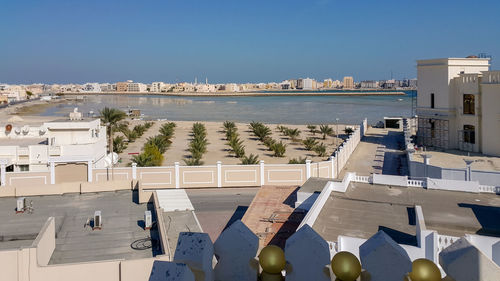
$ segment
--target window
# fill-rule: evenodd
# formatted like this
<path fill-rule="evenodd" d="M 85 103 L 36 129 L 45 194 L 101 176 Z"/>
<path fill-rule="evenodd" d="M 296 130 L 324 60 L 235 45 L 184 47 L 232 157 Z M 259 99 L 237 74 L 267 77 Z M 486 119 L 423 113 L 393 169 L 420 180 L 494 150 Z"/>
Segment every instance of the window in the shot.
<path fill-rule="evenodd" d="M 475 144 L 475 126 L 471 125 L 465 125 L 464 124 L 463 137 L 465 143 Z"/>
<path fill-rule="evenodd" d="M 29 165 L 19 165 L 19 168 L 21 172 L 25 172 L 29 171 Z"/>
<path fill-rule="evenodd" d="M 435 100 L 434 93 L 431 93 L 431 97 L 430 95 L 431 99 L 431 108 L 435 108 Z"/>
<path fill-rule="evenodd" d="M 463 114 L 470 114 L 474 115 L 475 113 L 475 99 L 474 95 L 470 94 L 464 94 L 463 97 Z"/>
<path fill-rule="evenodd" d="M 431 128 L 431 138 L 435 138 L 436 136 L 435 126 L 435 122 L 434 120 L 430 120 Z"/>

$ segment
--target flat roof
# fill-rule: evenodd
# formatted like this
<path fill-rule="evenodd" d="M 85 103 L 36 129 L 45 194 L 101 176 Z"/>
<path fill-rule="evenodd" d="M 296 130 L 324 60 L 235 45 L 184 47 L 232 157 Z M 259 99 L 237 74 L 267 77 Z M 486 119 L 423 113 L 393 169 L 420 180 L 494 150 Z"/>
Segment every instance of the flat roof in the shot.
<path fill-rule="evenodd" d="M 325 186 L 331 179 L 315 177 L 310 177 L 298 190 L 298 192 L 310 193 L 321 192 Z"/>
<path fill-rule="evenodd" d="M 427 229 L 436 230 L 440 234 L 460 237 L 466 234 L 481 234 L 500 237 L 500 197 L 493 194 L 480 194 L 435 190 L 430 190 L 419 188 L 390 187 L 383 185 L 374 185 L 362 183 L 351 183 L 345 193 L 332 192 L 312 227 L 327 241 L 337 241 L 339 235 L 368 239 L 378 231 L 383 230 L 399 243 L 412 245 L 416 243 L 416 235 L 414 205 L 421 205 Z"/>
<path fill-rule="evenodd" d="M 24 147 L 22 146 L 39 145 L 43 145 L 47 144 L 47 138 L 0 138 L 0 146 L 19 146 Z"/>
<path fill-rule="evenodd" d="M 154 214 L 152 203 L 139 205 L 133 202 L 132 191 L 118 191 L 88 194 L 68 194 L 60 196 L 41 196 L 27 197 L 28 201 L 33 201 L 34 212 L 30 214 L 26 213 L 20 214 L 15 214 L 16 198 L 0 198 L 0 232 L 3 239 L 0 239 L 0 248 L 4 249 L 30 245 L 49 217 L 55 217 L 56 239 L 56 248 L 48 264 L 55 264 L 120 259 L 136 259 L 152 257 L 160 252 L 158 236 L 156 228 L 146 231 L 142 229 L 145 210 L 150 209 Z M 102 211 L 103 230 L 92 230 L 89 226 L 85 226 L 87 219 L 92 218 L 96 210 Z M 154 246 L 143 250 L 136 250 L 132 248 L 133 244 L 139 248 L 147 243 Z M 153 242 L 141 242 L 140 240 L 152 237 Z"/>
<path fill-rule="evenodd" d="M 200 225 L 193 210 L 184 211 L 179 211 L 163 212 L 163 216 L 167 233 L 168 241 L 169 246 L 171 251 L 172 257 L 174 256 L 177 243 L 180 232 L 203 232 Z"/>

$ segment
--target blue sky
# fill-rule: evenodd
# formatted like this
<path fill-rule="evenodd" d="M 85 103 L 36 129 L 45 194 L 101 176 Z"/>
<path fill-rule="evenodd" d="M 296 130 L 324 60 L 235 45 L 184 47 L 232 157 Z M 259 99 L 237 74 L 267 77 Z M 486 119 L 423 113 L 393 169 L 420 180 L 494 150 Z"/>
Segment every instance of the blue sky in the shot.
<path fill-rule="evenodd" d="M 203 80 L 208 76 L 209 82 L 263 82 L 302 77 L 339 79 L 350 74 L 357 80 L 389 79 L 392 71 L 394 78 L 415 78 L 417 59 L 444 57 L 462 57 L 483 52 L 493 55 L 492 69 L 500 69 L 500 0 L 465 1 L 407 0 L 342 0 L 230 0 L 157 0 L 129 1 L 13 0 L 0 0 L 0 82 L 23 83 L 115 82 L 129 79 L 142 82 L 163 81 L 169 82 Z"/>

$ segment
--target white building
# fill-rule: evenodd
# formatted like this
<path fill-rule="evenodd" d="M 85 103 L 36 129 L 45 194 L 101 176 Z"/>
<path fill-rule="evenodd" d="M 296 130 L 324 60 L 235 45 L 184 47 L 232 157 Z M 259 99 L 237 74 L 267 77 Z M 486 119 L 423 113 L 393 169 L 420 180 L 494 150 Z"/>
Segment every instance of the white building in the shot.
<path fill-rule="evenodd" d="M 377 81 L 371 80 L 367 80 L 365 81 L 361 81 L 360 87 L 363 88 L 370 89 L 374 89 L 379 87 L 379 82 Z"/>
<path fill-rule="evenodd" d="M 82 91 L 85 92 L 94 93 L 101 92 L 101 85 L 98 83 L 87 83 L 83 85 L 83 87 Z"/>
<path fill-rule="evenodd" d="M 161 92 L 162 88 L 164 88 L 165 83 L 161 82 L 152 82 L 150 90 L 150 92 Z"/>
<path fill-rule="evenodd" d="M 127 91 L 130 92 L 146 92 L 147 90 L 147 86 L 145 84 L 141 83 L 133 82 L 134 83 L 130 83 L 129 82 Z"/>
<path fill-rule="evenodd" d="M 107 146 L 106 135 L 106 128 L 102 126 L 99 119 L 91 119 L 71 120 L 65 119 L 58 121 L 46 122 L 39 126 L 32 126 L 3 121 L 1 125 L 4 129 L 0 130 L 0 161 L 7 163 L 7 171 L 11 171 L 15 172 L 22 171 L 48 171 L 50 168 L 50 162 L 66 163 L 80 162 L 91 163 L 94 168 L 101 168 L 106 166 L 105 159 Z"/>
<path fill-rule="evenodd" d="M 427 60 L 421 60 L 417 62 L 419 86 L 417 100 L 418 130 L 418 144 L 429 147 L 434 147 L 444 149 L 456 149 L 474 152 L 479 152 L 491 155 L 500 156 L 500 102 L 500 71 L 489 71 L 490 66 L 489 59 L 472 57 L 471 58 L 451 58 Z"/>
<path fill-rule="evenodd" d="M 315 88 L 314 85 L 313 79 L 309 78 L 304 78 L 306 79 L 298 79 L 297 82 L 297 89 L 306 90 L 312 90 Z"/>

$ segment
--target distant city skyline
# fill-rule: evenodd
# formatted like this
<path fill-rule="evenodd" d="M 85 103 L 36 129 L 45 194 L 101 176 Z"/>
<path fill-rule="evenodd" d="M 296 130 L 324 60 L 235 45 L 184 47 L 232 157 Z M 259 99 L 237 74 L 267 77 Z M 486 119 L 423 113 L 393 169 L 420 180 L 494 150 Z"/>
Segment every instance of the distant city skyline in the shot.
<path fill-rule="evenodd" d="M 130 80 L 146 83 L 157 81 L 176 82 L 208 81 L 214 83 L 278 82 L 286 79 L 311 77 L 321 81 L 327 78 L 342 80 L 344 76 L 353 76 L 355 81 L 391 79 L 416 78 L 416 59 L 462 57 L 484 53 L 493 56 L 491 69 L 499 69 L 500 37 L 491 32 L 500 28 L 496 15 L 500 5 L 497 1 L 480 1 L 482 9 L 471 9 L 469 1 L 420 1 L 416 2 L 391 0 L 372 2 L 323 0 L 311 1 L 159 1 L 91 1 L 81 2 L 61 1 L 12 1 L 2 4 L 4 13 L 0 21 L 0 31 L 2 35 L 0 82 L 13 84 L 111 82 Z"/>

